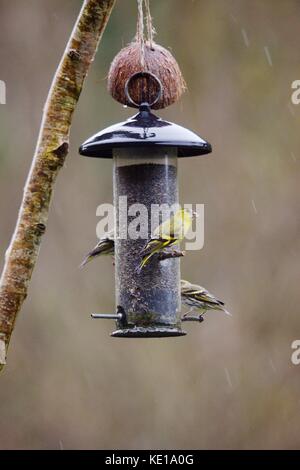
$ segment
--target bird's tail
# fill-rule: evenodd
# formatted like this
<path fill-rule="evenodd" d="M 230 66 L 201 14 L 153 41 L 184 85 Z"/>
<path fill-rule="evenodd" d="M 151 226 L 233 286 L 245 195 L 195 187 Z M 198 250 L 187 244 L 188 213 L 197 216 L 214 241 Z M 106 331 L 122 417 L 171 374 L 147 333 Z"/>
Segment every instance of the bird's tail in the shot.
<path fill-rule="evenodd" d="M 233 316 L 232 315 L 229 311 L 224 308 L 223 309 L 224 313 L 229 316 Z"/>
<path fill-rule="evenodd" d="M 88 257 L 87 255 L 79 266 L 79 269 L 81 269 L 88 264 L 91 260 L 92 258 L 89 254 Z"/>
<path fill-rule="evenodd" d="M 154 253 L 151 253 L 147 255 L 142 258 L 142 260 L 137 268 L 137 270 L 136 270 L 138 274 L 142 271 L 142 270 L 148 263 L 150 259 Z"/>

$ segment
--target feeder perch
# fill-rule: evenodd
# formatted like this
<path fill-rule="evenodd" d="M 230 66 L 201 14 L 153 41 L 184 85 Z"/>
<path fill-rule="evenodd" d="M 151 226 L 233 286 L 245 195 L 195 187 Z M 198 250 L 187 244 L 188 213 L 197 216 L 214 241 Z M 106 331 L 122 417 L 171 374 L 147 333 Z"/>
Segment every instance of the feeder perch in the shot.
<path fill-rule="evenodd" d="M 129 224 L 132 219 L 119 203 L 121 196 L 126 196 L 128 209 L 133 204 L 143 204 L 148 210 L 148 240 L 151 236 L 151 206 L 166 204 L 170 206 L 178 203 L 177 158 L 203 155 L 211 152 L 211 145 L 190 130 L 163 120 L 152 113 L 151 108 L 160 98 L 163 90 L 160 82 L 153 74 L 141 72 L 133 75 L 126 84 L 125 91 L 128 100 L 135 107 L 139 108 L 139 113 L 124 122 L 116 124 L 99 132 L 82 144 L 79 151 L 81 155 L 98 158 L 113 158 L 113 176 L 116 234 L 121 233 L 124 221 Z M 137 268 L 141 259 L 140 253 L 147 241 L 143 239 L 124 239 L 117 236 L 115 240 L 115 280 L 117 313 L 111 316 L 100 314 L 93 317 L 116 319 L 117 329 L 111 335 L 117 337 L 158 337 L 181 336 L 187 334 L 181 329 L 180 268 L 180 261 L 179 257 L 162 261 L 153 257 L 147 266 L 138 273 Z M 144 102 L 135 104 L 130 95 L 130 86 L 133 80 L 144 79 Z M 150 79 L 157 84 L 157 95 L 155 101 L 151 103 L 147 102 L 147 83 Z"/>

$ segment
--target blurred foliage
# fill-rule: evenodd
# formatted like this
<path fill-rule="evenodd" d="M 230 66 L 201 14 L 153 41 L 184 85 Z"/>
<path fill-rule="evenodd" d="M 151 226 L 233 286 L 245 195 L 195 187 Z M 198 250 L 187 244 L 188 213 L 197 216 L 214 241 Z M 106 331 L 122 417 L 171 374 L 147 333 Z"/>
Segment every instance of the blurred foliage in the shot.
<path fill-rule="evenodd" d="M 0 379 L 0 448 L 255 448 L 298 448 L 300 370 L 291 364 L 291 342 L 300 337 L 299 308 L 299 163 L 299 126 L 300 108 L 291 104 L 291 82 L 300 78 L 298 37 L 300 5 L 298 0 L 168 0 L 151 2 L 158 42 L 171 48 L 180 64 L 189 89 L 182 101 L 159 114 L 193 129 L 214 145 L 211 157 L 180 160 L 180 193 L 182 202 L 205 203 L 205 247 L 200 253 L 188 253 L 182 265 L 183 277 L 205 286 L 225 301 L 233 316 L 232 320 L 214 311 L 202 325 L 188 325 L 189 334 L 186 338 L 157 340 L 119 340 L 108 337 L 113 325 L 108 322 L 93 323 L 89 316 L 92 311 L 113 311 L 113 267 L 108 259 L 99 260 L 84 270 L 77 270 L 82 257 L 95 243 L 96 206 L 112 200 L 112 169 L 110 160 L 88 160 L 78 156 L 78 146 L 90 135 L 111 123 L 123 120 L 132 113 L 114 102 L 107 93 L 105 78 L 114 55 L 135 36 L 136 1 L 118 0 L 77 109 L 71 136 L 71 151 L 65 168 L 58 179 L 47 231 L 33 278 L 28 299 L 19 317 L 11 345 L 8 365 Z M 7 84 L 7 105 L 0 105 L 0 256 L 2 261 L 14 227 L 25 181 L 32 158 L 43 106 L 52 78 L 81 5 L 78 0 L 0 0 L 0 78 Z"/>

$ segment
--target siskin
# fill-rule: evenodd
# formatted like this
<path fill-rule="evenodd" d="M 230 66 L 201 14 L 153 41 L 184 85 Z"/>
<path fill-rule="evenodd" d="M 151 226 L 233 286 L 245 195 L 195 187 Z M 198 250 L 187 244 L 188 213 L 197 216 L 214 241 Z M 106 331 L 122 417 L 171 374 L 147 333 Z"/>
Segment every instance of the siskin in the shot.
<path fill-rule="evenodd" d="M 139 271 L 145 267 L 148 263 L 154 254 L 158 253 L 171 246 L 179 243 L 184 237 L 192 225 L 192 220 L 194 213 L 188 209 L 179 209 L 174 215 L 157 227 L 154 233 L 154 237 L 149 241 L 141 252 L 142 260 L 138 269 Z"/>
<path fill-rule="evenodd" d="M 190 307 L 191 307 L 189 311 L 184 314 L 183 318 L 185 318 L 189 313 L 195 309 L 200 311 L 200 315 L 199 319 L 209 310 L 218 310 L 222 311 L 228 315 L 232 315 L 225 309 L 224 303 L 211 294 L 204 288 L 198 285 L 192 284 L 185 280 L 181 280 L 181 303 Z"/>
<path fill-rule="evenodd" d="M 175 238 L 179 240 L 183 239 L 190 228 L 192 224 L 193 216 L 197 216 L 197 213 L 192 211 L 189 209 L 178 209 L 174 214 L 174 215 L 169 218 L 156 228 L 154 232 L 154 236 L 158 238 L 160 237 L 165 238 Z"/>
<path fill-rule="evenodd" d="M 113 230 L 104 235 L 99 241 L 93 250 L 87 254 L 80 266 L 81 268 L 83 267 L 92 260 L 102 255 L 114 255 L 114 230 Z"/>

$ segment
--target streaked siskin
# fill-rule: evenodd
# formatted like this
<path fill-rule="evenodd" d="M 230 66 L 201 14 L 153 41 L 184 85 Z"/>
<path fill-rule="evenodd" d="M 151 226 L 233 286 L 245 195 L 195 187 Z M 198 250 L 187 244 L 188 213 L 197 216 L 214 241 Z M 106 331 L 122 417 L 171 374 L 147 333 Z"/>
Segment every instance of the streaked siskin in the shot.
<path fill-rule="evenodd" d="M 190 310 L 184 314 L 184 317 L 188 315 L 191 312 L 195 310 L 202 316 L 204 314 L 209 310 L 218 310 L 222 311 L 228 315 L 232 315 L 226 310 L 224 303 L 209 292 L 203 287 L 199 285 L 193 284 L 185 280 L 181 280 L 181 300 L 183 305 L 190 307 Z"/>
<path fill-rule="evenodd" d="M 154 232 L 154 237 L 149 241 L 141 252 L 142 260 L 138 269 L 139 271 L 146 266 L 154 254 L 158 253 L 171 246 L 179 243 L 185 236 L 192 225 L 193 213 L 190 209 L 179 209 L 175 214 L 158 226 Z"/>
<path fill-rule="evenodd" d="M 83 267 L 91 261 L 96 258 L 103 255 L 109 255 L 114 256 L 114 229 L 103 236 L 99 241 L 93 250 L 88 253 L 79 267 Z"/>

